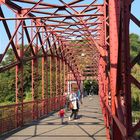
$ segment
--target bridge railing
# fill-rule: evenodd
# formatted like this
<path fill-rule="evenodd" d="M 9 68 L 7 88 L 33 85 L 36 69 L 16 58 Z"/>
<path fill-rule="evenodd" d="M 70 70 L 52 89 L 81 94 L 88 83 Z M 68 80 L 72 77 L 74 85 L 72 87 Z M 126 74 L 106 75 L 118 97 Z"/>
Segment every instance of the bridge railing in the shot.
<path fill-rule="evenodd" d="M 40 100 L 33 101 L 22 103 L 10 105 L 2 106 L 0 108 L 0 135 L 4 133 L 12 130 L 22 126 L 25 124 L 29 123 L 40 118 L 44 116 L 47 116 L 48 114 L 58 110 L 61 108 L 62 108 L 65 106 L 66 100 L 65 96 L 60 96 L 56 97 Z"/>

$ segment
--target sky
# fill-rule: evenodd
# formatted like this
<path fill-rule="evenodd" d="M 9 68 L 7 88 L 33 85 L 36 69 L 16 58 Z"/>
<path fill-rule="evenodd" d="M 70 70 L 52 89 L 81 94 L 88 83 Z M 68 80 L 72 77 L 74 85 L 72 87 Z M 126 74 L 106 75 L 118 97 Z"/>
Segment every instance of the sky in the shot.
<path fill-rule="evenodd" d="M 134 0 L 134 1 L 131 8 L 132 8 L 131 11 L 133 15 L 135 15 L 140 21 L 140 0 Z M 140 35 L 140 27 L 139 27 L 131 21 L 130 24 L 130 33 L 135 33 L 139 35 Z"/>
<path fill-rule="evenodd" d="M 3 28 L 2 22 L 0 20 L 0 53 L 4 53 L 3 52 L 5 48 L 6 47 L 3 47 L 7 45 L 8 39 L 6 36 L 6 34 Z M 131 10 L 132 14 L 134 14 L 140 21 L 140 0 L 134 0 L 134 2 L 133 2 Z M 130 33 L 135 33 L 139 35 L 140 35 L 140 28 L 135 24 L 131 21 L 130 24 Z M 7 7 L 2 7 L 4 11 L 5 17 L 12 17 L 16 16 L 14 15 L 13 14 L 9 9 L 9 11 L 5 8 Z M 11 21 L 10 20 L 9 24 L 8 24 L 11 30 L 12 33 L 14 30 L 15 22 Z M 48 3 L 52 2 L 50 3 L 55 4 L 59 4 L 61 3 L 57 3 L 56 0 L 52 0 Z M 102 0 L 98 0 L 98 3 L 102 3 L 104 1 Z M 72 1 L 73 0 L 66 0 L 68 3 Z M 89 4 L 90 3 L 94 0 L 88 0 Z M 47 0 L 43 0 L 45 1 Z"/>

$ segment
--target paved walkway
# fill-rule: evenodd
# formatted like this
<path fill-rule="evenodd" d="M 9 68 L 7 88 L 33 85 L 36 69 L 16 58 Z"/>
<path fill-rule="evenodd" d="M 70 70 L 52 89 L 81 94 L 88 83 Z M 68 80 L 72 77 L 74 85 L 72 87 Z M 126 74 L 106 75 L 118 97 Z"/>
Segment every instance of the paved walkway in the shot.
<path fill-rule="evenodd" d="M 24 125 L 26 126 L 19 130 L 19 129 L 15 132 L 10 133 L 6 136 L 0 139 L 1 140 L 106 140 L 104 123 L 103 120 L 99 103 L 99 99 L 98 96 L 88 96 L 90 97 L 85 97 L 83 103 L 80 107 L 79 115 L 79 119 L 69 121 L 68 118 L 69 114 L 70 116 L 70 112 L 67 112 L 66 117 L 65 115 L 64 122 L 63 126 L 60 122 L 60 118 L 58 117 L 58 113 L 53 114 L 49 117 L 38 121 L 28 125 Z"/>

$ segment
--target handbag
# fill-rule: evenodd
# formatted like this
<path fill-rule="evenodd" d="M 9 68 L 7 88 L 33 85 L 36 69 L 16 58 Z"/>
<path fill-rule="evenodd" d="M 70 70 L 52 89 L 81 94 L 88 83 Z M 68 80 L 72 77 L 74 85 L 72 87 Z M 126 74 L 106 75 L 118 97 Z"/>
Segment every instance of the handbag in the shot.
<path fill-rule="evenodd" d="M 73 105 L 71 101 L 69 104 L 69 109 L 72 110 L 73 109 Z"/>

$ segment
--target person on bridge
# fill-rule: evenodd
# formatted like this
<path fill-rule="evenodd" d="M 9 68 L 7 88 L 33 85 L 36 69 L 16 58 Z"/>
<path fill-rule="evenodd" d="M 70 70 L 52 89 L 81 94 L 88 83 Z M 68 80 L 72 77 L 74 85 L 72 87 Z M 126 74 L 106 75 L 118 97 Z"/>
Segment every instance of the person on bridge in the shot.
<path fill-rule="evenodd" d="M 77 93 L 77 91 L 73 92 L 72 92 L 69 97 L 70 103 L 70 105 L 72 105 L 71 109 L 72 111 L 71 115 L 70 115 L 69 119 L 70 121 L 73 116 L 74 114 L 74 119 L 77 119 L 77 117 L 79 109 L 79 99 Z"/>
<path fill-rule="evenodd" d="M 65 123 L 63 122 L 65 113 L 64 109 L 62 109 L 60 110 L 58 115 L 60 116 L 61 120 L 61 124 Z"/>

